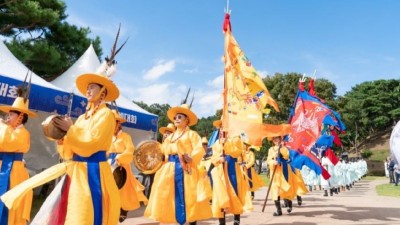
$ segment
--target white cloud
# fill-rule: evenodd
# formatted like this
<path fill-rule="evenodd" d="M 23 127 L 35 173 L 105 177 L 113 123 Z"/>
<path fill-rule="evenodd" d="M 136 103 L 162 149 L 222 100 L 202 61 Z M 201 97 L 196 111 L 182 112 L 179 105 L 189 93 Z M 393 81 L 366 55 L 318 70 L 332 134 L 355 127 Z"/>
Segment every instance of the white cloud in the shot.
<path fill-rule="evenodd" d="M 269 72 L 264 70 L 262 71 L 258 71 L 259 76 L 263 79 L 269 75 Z"/>
<path fill-rule="evenodd" d="M 180 84 L 171 82 L 169 83 L 159 83 L 151 85 L 146 86 L 132 87 L 131 85 L 125 84 L 119 86 L 121 92 L 126 96 L 135 101 L 141 101 L 149 105 L 156 103 L 161 104 L 168 104 L 173 107 L 174 106 L 180 105 L 182 100 L 186 95 L 188 88 L 185 84 Z M 192 88 L 188 100 L 188 104 L 192 100 L 192 96 L 194 92 L 194 99 L 192 107 L 193 112 L 200 118 L 215 115 L 215 111 L 222 108 L 222 89 L 215 89 L 215 88 L 207 90 L 203 88 L 197 89 Z"/>
<path fill-rule="evenodd" d="M 143 79 L 146 80 L 155 80 L 167 73 L 170 72 L 174 71 L 175 67 L 176 64 L 174 60 L 165 61 L 161 60 L 162 61 L 157 62 L 157 64 L 147 71 L 144 72 Z"/>
<path fill-rule="evenodd" d="M 207 85 L 212 86 L 210 87 L 218 88 L 222 89 L 224 81 L 224 75 L 221 75 L 217 77 L 212 80 L 207 82 Z"/>
<path fill-rule="evenodd" d="M 182 71 L 185 73 L 190 73 L 188 74 L 198 73 L 199 72 L 198 68 L 193 68 L 191 69 L 186 69 Z"/>
<path fill-rule="evenodd" d="M 201 94 L 200 92 L 198 97 L 195 97 L 195 100 L 193 104 L 193 109 L 199 118 L 203 117 L 214 116 L 217 110 L 222 108 L 223 101 L 222 96 L 222 89 L 221 92 L 220 92 L 213 90 L 215 91 L 203 91 Z"/>

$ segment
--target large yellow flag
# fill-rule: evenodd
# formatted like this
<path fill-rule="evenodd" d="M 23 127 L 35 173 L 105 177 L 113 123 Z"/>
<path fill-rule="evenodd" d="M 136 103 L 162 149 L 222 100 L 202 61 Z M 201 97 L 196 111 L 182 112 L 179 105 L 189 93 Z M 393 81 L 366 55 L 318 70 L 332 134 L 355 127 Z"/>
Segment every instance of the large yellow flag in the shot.
<path fill-rule="evenodd" d="M 239 46 L 232 34 L 230 23 L 230 16 L 227 12 L 225 16 L 224 26 L 225 44 L 224 61 L 225 65 L 224 76 L 224 93 L 223 124 L 224 130 L 228 132 L 228 136 L 232 137 L 245 134 L 252 145 L 261 146 L 262 139 L 265 137 L 279 136 L 283 132 L 287 133 L 290 129 L 289 125 L 275 125 L 263 124 L 263 112 L 267 111 L 264 109 L 267 105 L 271 106 L 277 111 L 279 111 L 278 105 L 271 96 L 263 81 L 246 56 Z"/>

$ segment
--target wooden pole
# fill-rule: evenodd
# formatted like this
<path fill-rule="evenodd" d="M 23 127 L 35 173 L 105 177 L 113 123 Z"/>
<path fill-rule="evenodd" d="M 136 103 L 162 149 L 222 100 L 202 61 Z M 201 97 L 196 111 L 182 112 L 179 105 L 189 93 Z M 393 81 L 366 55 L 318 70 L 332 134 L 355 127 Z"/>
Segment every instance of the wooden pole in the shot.
<path fill-rule="evenodd" d="M 275 174 L 277 166 L 275 164 L 274 168 L 270 181 L 267 192 L 263 206 L 262 211 L 263 212 L 264 212 L 267 202 L 268 197 L 270 192 L 271 187 Z"/>

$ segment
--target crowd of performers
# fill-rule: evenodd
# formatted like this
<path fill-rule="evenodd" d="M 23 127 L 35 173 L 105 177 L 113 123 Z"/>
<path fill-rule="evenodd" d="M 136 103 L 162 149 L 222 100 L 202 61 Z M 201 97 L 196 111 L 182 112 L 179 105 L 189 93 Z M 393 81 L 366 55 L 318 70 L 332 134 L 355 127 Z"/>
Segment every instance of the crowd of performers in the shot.
<path fill-rule="evenodd" d="M 312 170 L 306 166 L 303 166 L 301 172 L 304 182 L 308 188 L 309 191 L 318 190 L 324 190 L 324 196 L 332 196 L 334 193 L 337 194 L 342 191 L 350 190 L 354 184 L 356 182 L 366 175 L 367 171 L 367 165 L 365 160 L 361 158 L 356 158 L 349 160 L 348 158 L 342 159 L 335 165 L 332 164 L 329 159 L 323 156 L 322 162 L 329 172 L 331 176 L 328 180 L 324 179 L 321 175 L 318 175 Z"/>
<path fill-rule="evenodd" d="M 240 224 L 241 215 L 253 209 L 254 192 L 265 185 L 254 169 L 255 161 L 254 151 L 257 147 L 251 146 L 245 134 L 228 138 L 221 119 L 213 122 L 215 130 L 210 139 L 201 138 L 197 132 L 189 128 L 199 121 L 186 98 L 181 105 L 170 108 L 167 112 L 167 116 L 172 123 L 165 127 L 159 128 L 164 137 L 161 146 L 164 162 L 155 174 L 149 198 L 144 195 L 144 188 L 132 172 L 131 165 L 135 148 L 130 135 L 124 132 L 121 125 L 125 120 L 105 103 L 118 99 L 119 91 L 115 84 L 111 81 L 109 71 L 113 65 L 113 59 L 105 62 L 99 71 L 78 76 L 76 82 L 77 89 L 87 98 L 88 104 L 87 111 L 74 122 L 68 117 L 58 117 L 54 119 L 54 125 L 67 133 L 58 143 L 57 149 L 63 161 L 30 178 L 22 157 L 30 149 L 30 133 L 24 126 L 29 117 L 36 117 L 35 113 L 29 110 L 29 88 L 22 88 L 12 106 L 0 106 L 0 110 L 7 112 L 7 119 L 0 122 L 0 157 L 1 161 L 0 188 L 0 224 L 19 225 L 25 224 L 29 221 L 32 202 L 32 189 L 52 180 L 62 177 L 60 181 L 46 200 L 31 224 L 106 225 L 115 225 L 126 220 L 127 212 L 139 208 L 142 203 L 147 205 L 143 216 L 158 221 L 162 224 L 195 224 L 200 220 L 216 218 L 221 225 L 226 224 L 226 216 L 233 216 L 234 225 Z M 297 199 L 298 205 L 302 204 L 301 196 L 319 186 L 324 189 L 324 196 L 351 188 L 354 182 L 366 173 L 365 161 L 350 162 L 346 161 L 334 162 L 324 154 L 320 154 L 322 167 L 329 172 L 331 178 L 325 179 L 316 173 L 306 160 L 299 160 L 303 156 L 285 146 L 284 137 L 284 133 L 270 138 L 274 145 L 268 150 L 267 163 L 269 167 L 271 183 L 269 191 L 276 207 L 273 216 L 282 216 L 281 199 L 289 214 L 293 209 L 292 200 Z M 125 168 L 127 178 L 122 186 L 117 186 L 112 171 L 114 167 Z"/>
<path fill-rule="evenodd" d="M 119 90 L 108 77 L 95 73 L 78 76 L 76 84 L 81 93 L 87 96 L 89 104 L 86 113 L 80 116 L 74 123 L 69 117 L 56 119 L 55 124 L 67 133 L 63 139 L 57 141 L 58 149 L 62 162 L 29 179 L 28 173 L 23 162 L 23 154 L 29 150 L 29 132 L 23 127 L 29 116 L 34 117 L 35 113 L 28 110 L 29 100 L 23 93 L 17 98 L 12 106 L 1 106 L 0 110 L 7 112 L 7 119 L 0 122 L 1 174 L 1 183 L 0 224 L 25 224 L 29 221 L 32 202 L 32 189 L 58 177 L 63 176 L 62 180 L 45 202 L 31 224 L 75 224 L 114 225 L 125 220 L 128 212 L 139 208 L 141 202 L 147 205 L 144 216 L 163 223 L 196 224 L 197 221 L 216 217 L 220 224 L 226 224 L 226 217 L 231 213 L 235 225 L 240 224 L 240 218 L 242 214 L 253 210 L 254 192 L 265 184 L 254 169 L 255 160 L 254 151 L 255 147 L 250 145 L 245 136 L 227 138 L 221 120 L 214 121 L 215 131 L 209 141 L 190 128 L 199 120 L 186 101 L 182 105 L 170 108 L 166 114 L 172 123 L 165 127 L 160 128 L 163 138 L 161 150 L 165 157 L 164 162 L 155 174 L 149 199 L 143 194 L 144 188 L 132 173 L 131 164 L 135 147 L 129 134 L 123 131 L 121 125 L 125 120 L 119 116 L 118 112 L 109 108 L 105 103 L 114 100 L 118 97 Z M 283 135 L 270 138 L 274 145 L 269 149 L 267 161 L 271 177 L 270 196 L 276 207 L 273 217 L 282 215 L 281 199 L 289 214 L 293 207 L 292 200 L 297 199 L 298 205 L 302 204 L 301 196 L 318 187 L 323 188 L 325 197 L 348 189 L 367 172 L 365 160 L 351 162 L 344 160 L 333 164 L 329 158 L 321 155 L 321 165 L 330 173 L 330 179 L 325 179 L 303 163 L 300 169 L 296 160 L 298 153 L 286 148 Z M 117 187 L 111 169 L 116 166 L 124 167 L 127 172 L 127 179 L 122 187 Z"/>

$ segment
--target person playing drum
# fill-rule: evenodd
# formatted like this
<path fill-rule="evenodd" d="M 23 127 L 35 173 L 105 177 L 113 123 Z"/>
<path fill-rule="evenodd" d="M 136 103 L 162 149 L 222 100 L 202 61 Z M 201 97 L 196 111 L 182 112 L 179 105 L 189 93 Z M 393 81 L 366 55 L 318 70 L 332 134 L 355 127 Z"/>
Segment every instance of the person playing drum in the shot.
<path fill-rule="evenodd" d="M 10 208 L 16 207 L 21 197 L 26 191 L 65 174 L 65 184 L 61 190 L 61 199 L 59 204 L 47 209 L 51 221 L 45 224 L 80 225 L 117 225 L 120 213 L 120 196 L 111 169 L 110 165 L 107 161 L 106 151 L 110 149 L 116 124 L 115 116 L 105 103 L 115 101 L 119 96 L 119 89 L 110 78 L 116 71 L 114 58 L 123 45 L 117 51 L 116 47 L 117 38 L 110 57 L 106 59 L 95 73 L 88 73 L 80 75 L 76 78 L 76 86 L 80 93 L 86 96 L 88 103 L 85 113 L 79 116 L 74 124 L 70 117 L 56 117 L 53 122 L 56 127 L 66 132 L 63 141 L 63 152 L 64 162 L 51 167 L 20 184 L 20 185 L 1 196 L 1 200 Z M 46 199 L 44 205 L 52 200 Z"/>
<path fill-rule="evenodd" d="M 195 225 L 197 220 L 207 219 L 211 217 L 211 209 L 208 201 L 199 202 L 197 199 L 198 165 L 202 158 L 205 152 L 202 146 L 201 137 L 194 131 L 189 128 L 197 123 L 197 117 L 191 110 L 185 99 L 181 105 L 171 108 L 166 112 L 168 117 L 172 122 L 173 120 L 177 130 L 165 140 L 162 145 L 162 150 L 165 156 L 166 161 L 156 173 L 155 176 L 148 205 L 145 211 L 144 216 L 158 221 L 162 223 L 175 223 L 184 224 L 187 222 L 191 225 Z"/>
<path fill-rule="evenodd" d="M 116 123 L 113 139 L 111 147 L 107 153 L 109 157 L 109 162 L 112 167 L 116 166 L 120 166 L 124 168 L 126 172 L 126 179 L 125 184 L 121 187 L 119 191 L 121 202 L 121 210 L 119 220 L 119 222 L 123 222 L 127 216 L 127 212 L 133 210 L 140 208 L 140 202 L 147 204 L 147 199 L 143 193 L 144 187 L 135 177 L 131 169 L 131 164 L 133 160 L 135 147 L 132 140 L 130 135 L 122 130 L 122 123 L 126 122 L 125 118 L 120 117 L 119 113 L 115 110 L 112 111 L 115 117 Z M 116 168 L 117 170 L 120 168 Z"/>
<path fill-rule="evenodd" d="M 66 173 L 65 183 L 60 194 L 62 199 L 59 204 L 47 209 L 50 222 L 46 224 L 81 225 L 117 225 L 120 212 L 119 207 L 114 207 L 120 205 L 120 197 L 110 166 L 107 162 L 106 152 L 111 146 L 115 124 L 115 117 L 105 102 L 115 100 L 119 95 L 119 90 L 109 78 L 98 70 L 98 73 L 83 74 L 77 77 L 76 82 L 79 91 L 87 96 L 88 104 L 87 111 L 77 119 L 74 125 L 70 117 L 58 117 L 53 120 L 57 127 L 67 132 L 62 141 L 62 155 L 64 162 L 56 165 L 30 178 L 1 196 L 1 200 L 6 204 L 9 209 L 16 207 L 20 199 L 26 191 L 52 180 Z M 44 205 L 52 200 L 46 199 Z"/>
<path fill-rule="evenodd" d="M 29 96 L 22 97 L 25 93 L 22 91 L 26 88 L 23 87 L 19 89 L 19 97 L 16 98 L 12 106 L 0 106 L 0 110 L 7 113 L 6 121 L 1 120 L 0 125 L 0 160 L 1 165 L 0 188 L 0 195 L 4 194 L 7 190 L 11 189 L 20 183 L 29 178 L 29 174 L 23 161 L 23 154 L 29 151 L 30 147 L 30 132 L 23 125 L 28 121 L 28 117 L 36 117 L 36 113 L 29 110 Z M 32 198 L 33 194 L 30 190 L 22 199 L 20 205 L 15 209 L 8 210 L 0 200 L 0 224 L 26 224 L 30 219 L 30 214 L 32 203 Z"/>

